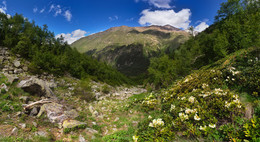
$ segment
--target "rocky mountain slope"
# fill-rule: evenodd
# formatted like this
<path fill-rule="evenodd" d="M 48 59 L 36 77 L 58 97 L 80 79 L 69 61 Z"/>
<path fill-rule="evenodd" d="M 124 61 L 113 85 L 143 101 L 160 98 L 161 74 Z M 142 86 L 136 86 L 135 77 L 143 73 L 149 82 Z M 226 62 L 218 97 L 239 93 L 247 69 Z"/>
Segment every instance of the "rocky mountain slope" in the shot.
<path fill-rule="evenodd" d="M 1 47 L 0 50 L 1 65 L 2 67 L 0 75 L 1 90 L 0 101 L 0 141 L 82 141 L 80 142 L 95 140 L 97 136 L 99 138 L 110 134 L 119 130 L 124 130 L 130 127 L 136 126 L 135 119 L 128 119 L 132 124 L 125 124 L 124 117 L 131 115 L 131 116 L 135 116 L 138 114 L 132 112 L 128 112 L 122 117 L 122 107 L 126 105 L 125 99 L 135 94 L 146 92 L 146 90 L 139 87 L 127 87 L 125 86 L 113 87 L 103 83 L 96 82 L 89 80 L 79 80 L 70 76 L 64 77 L 54 77 L 53 75 L 46 73 L 38 75 L 31 75 L 27 66 L 29 62 L 16 55 L 11 54 L 7 48 Z M 116 125 L 113 123 L 119 123 Z"/>
<path fill-rule="evenodd" d="M 169 25 L 164 26 L 159 26 L 137 27 L 130 27 L 124 26 L 111 28 L 103 32 L 97 33 L 80 39 L 72 44 L 72 47 L 76 48 L 79 52 L 88 54 L 93 56 L 99 60 L 104 61 L 112 65 L 116 68 L 123 73 L 127 75 L 137 75 L 141 73 L 145 72 L 149 64 L 149 58 L 158 55 L 158 53 L 162 51 L 170 53 L 176 49 L 180 44 L 184 42 L 188 39 L 190 35 L 186 32 L 176 28 Z"/>

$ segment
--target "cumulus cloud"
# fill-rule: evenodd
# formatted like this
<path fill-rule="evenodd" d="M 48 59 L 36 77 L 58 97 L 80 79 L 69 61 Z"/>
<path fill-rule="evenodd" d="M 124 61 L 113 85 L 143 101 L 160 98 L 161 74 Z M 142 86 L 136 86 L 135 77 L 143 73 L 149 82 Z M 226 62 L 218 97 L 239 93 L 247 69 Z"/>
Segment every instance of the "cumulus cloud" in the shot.
<path fill-rule="evenodd" d="M 4 2 L 3 0 L 2 5 L 0 5 L 0 13 L 6 13 L 7 9 L 7 5 L 5 0 Z"/>
<path fill-rule="evenodd" d="M 70 33 L 66 33 L 68 34 L 63 33 L 56 35 L 56 38 L 58 38 L 62 36 L 63 38 L 64 36 L 64 41 L 65 41 L 69 42 L 67 43 L 70 44 L 83 37 L 84 37 L 87 32 L 83 30 L 77 29 L 79 30 L 76 30 Z"/>
<path fill-rule="evenodd" d="M 194 30 L 198 32 L 202 32 L 203 31 L 210 26 L 205 22 L 200 22 L 200 24 L 195 27 Z"/>
<path fill-rule="evenodd" d="M 64 17 L 68 20 L 66 21 L 71 21 L 72 15 L 70 11 L 68 10 L 66 10 L 64 14 Z"/>
<path fill-rule="evenodd" d="M 190 9 L 182 9 L 181 11 L 177 12 L 176 12 L 173 10 L 159 10 L 151 11 L 148 9 L 144 10 L 143 10 L 141 14 L 142 15 L 140 19 L 139 18 L 139 23 L 142 25 L 159 25 L 163 26 L 168 24 L 173 26 L 177 28 L 187 29 L 189 27 L 190 21 L 191 12 Z"/>

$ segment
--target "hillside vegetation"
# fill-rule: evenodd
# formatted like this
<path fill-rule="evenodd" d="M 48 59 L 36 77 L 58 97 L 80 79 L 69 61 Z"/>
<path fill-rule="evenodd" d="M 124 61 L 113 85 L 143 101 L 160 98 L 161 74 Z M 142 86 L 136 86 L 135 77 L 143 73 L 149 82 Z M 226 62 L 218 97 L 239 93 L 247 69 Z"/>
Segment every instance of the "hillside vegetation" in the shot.
<path fill-rule="evenodd" d="M 53 33 L 49 31 L 47 25 L 40 27 L 31 22 L 27 19 L 21 15 L 17 14 L 11 17 L 10 17 L 0 12 L 0 46 L 5 46 L 9 48 L 14 54 L 18 54 L 31 62 L 29 67 L 31 72 L 40 74 L 44 71 L 57 75 L 63 75 L 68 73 L 75 77 L 80 78 L 86 78 L 90 77 L 93 79 L 103 81 L 115 85 L 129 83 L 129 80 L 123 75 L 105 63 L 101 63 L 96 60 L 73 49 L 61 38 L 56 39 Z"/>
<path fill-rule="evenodd" d="M 146 74 L 148 67 L 150 63 L 150 58 L 159 56 L 161 52 L 169 54 L 169 53 L 173 53 L 175 49 L 176 49 L 190 37 L 188 33 L 179 29 L 173 27 L 169 25 L 159 26 L 137 27 L 130 27 L 124 26 L 111 28 L 103 32 L 97 33 L 80 39 L 71 45 L 80 52 L 85 53 L 92 56 L 100 61 L 105 62 L 111 65 L 119 71 L 124 74 L 130 76 L 137 76 L 142 74 Z"/>
<path fill-rule="evenodd" d="M 108 46 L 112 46 L 115 45 L 119 46 L 128 45 L 135 43 L 137 43 L 142 44 L 145 48 L 145 52 L 161 50 L 167 47 L 168 42 L 174 41 L 176 45 L 177 44 L 183 43 L 189 36 L 189 34 L 185 32 L 171 26 L 167 25 L 165 26 L 159 26 L 137 27 L 126 27 L 128 26 L 114 27 L 109 29 L 103 32 L 98 33 L 85 37 L 82 38 L 72 44 L 72 47 L 76 48 L 79 52 L 84 53 L 91 51 L 93 51 L 93 52 L 95 56 L 96 51 L 99 51 L 103 49 Z"/>
<path fill-rule="evenodd" d="M 249 0 L 230 0 L 222 5 L 218 12 L 215 23 L 208 28 L 204 31 L 195 37 L 191 38 L 177 49 L 173 54 L 166 55 L 162 55 L 161 57 L 152 59 L 149 69 L 149 77 L 147 81 L 155 84 L 156 88 L 163 87 L 167 87 L 174 80 L 183 77 L 188 74 L 193 70 L 199 69 L 201 67 L 213 63 L 218 60 L 225 57 L 234 52 L 241 49 L 246 49 L 253 46 L 259 47 L 260 43 L 260 25 L 255 23 L 260 23 L 259 1 L 254 2 Z"/>

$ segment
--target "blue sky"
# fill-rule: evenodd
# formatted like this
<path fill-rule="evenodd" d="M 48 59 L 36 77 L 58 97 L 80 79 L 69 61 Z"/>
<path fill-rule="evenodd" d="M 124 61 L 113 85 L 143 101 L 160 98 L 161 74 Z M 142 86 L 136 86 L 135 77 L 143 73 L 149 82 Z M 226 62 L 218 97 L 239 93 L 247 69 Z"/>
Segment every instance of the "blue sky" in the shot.
<path fill-rule="evenodd" d="M 50 30 L 54 32 L 58 37 L 62 34 L 69 43 L 70 43 L 84 36 L 105 30 L 111 27 L 120 26 L 124 25 L 129 26 L 164 25 L 169 24 L 178 28 L 185 29 L 190 26 L 194 26 L 197 31 L 201 31 L 203 30 L 214 22 L 214 16 L 216 15 L 221 3 L 227 0 L 0 0 L 0 11 L 14 16 L 15 13 L 22 14 L 30 20 L 34 20 L 39 25 L 47 24 Z"/>

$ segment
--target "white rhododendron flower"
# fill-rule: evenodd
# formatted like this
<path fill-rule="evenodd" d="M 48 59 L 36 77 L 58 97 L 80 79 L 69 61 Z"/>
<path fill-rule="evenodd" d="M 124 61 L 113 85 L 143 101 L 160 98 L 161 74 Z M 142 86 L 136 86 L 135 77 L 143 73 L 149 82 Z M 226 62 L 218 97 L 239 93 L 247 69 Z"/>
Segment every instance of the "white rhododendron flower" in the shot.
<path fill-rule="evenodd" d="M 152 118 L 149 114 L 148 119 L 152 119 Z"/>
<path fill-rule="evenodd" d="M 225 107 L 228 108 L 230 107 L 231 103 L 228 103 L 226 100 L 225 103 Z"/>
<path fill-rule="evenodd" d="M 209 124 L 210 129 L 211 128 L 215 128 L 216 126 L 216 124 Z"/>
<path fill-rule="evenodd" d="M 180 116 L 181 121 L 189 119 L 188 115 L 187 115 L 183 113 L 179 113 L 179 118 Z"/>
<path fill-rule="evenodd" d="M 154 119 L 153 121 L 149 123 L 149 127 L 157 127 L 164 126 L 164 120 L 163 122 L 161 118 L 157 118 L 159 119 Z"/>
<path fill-rule="evenodd" d="M 201 119 L 196 113 L 194 116 L 194 120 L 198 120 L 197 121 L 201 120 Z"/>
<path fill-rule="evenodd" d="M 189 97 L 188 101 L 192 103 L 194 103 L 194 102 L 196 98 L 192 96 L 190 97 Z"/>
<path fill-rule="evenodd" d="M 203 82 L 202 87 L 204 89 L 208 87 L 208 84 L 204 83 Z"/>
<path fill-rule="evenodd" d="M 201 125 L 199 129 L 205 131 L 207 127 L 207 126 L 202 127 L 204 126 L 202 126 Z"/>
<path fill-rule="evenodd" d="M 175 109 L 175 105 L 171 104 L 170 112 Z"/>
<path fill-rule="evenodd" d="M 137 142 L 138 141 L 138 137 L 135 135 L 132 137 L 134 142 Z"/>

